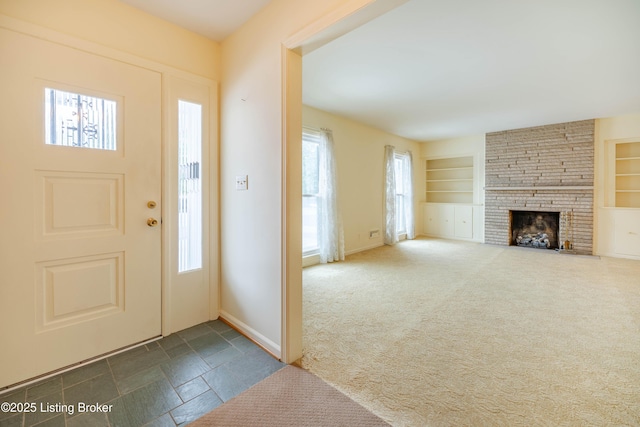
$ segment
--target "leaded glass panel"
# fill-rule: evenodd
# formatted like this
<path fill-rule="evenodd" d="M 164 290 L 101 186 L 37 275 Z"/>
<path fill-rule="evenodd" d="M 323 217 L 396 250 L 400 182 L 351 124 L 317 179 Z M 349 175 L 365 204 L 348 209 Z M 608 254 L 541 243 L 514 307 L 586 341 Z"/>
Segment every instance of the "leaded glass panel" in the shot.
<path fill-rule="evenodd" d="M 116 101 L 49 88 L 45 88 L 45 144 L 52 145 L 75 147 L 115 151 L 117 147 L 116 135 L 117 123 L 117 105 Z"/>

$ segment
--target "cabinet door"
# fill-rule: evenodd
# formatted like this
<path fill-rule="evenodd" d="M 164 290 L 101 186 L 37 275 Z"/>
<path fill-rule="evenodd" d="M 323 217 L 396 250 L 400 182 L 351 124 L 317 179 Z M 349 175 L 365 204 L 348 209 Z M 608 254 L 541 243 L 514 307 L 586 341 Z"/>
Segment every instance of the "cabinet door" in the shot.
<path fill-rule="evenodd" d="M 459 238 L 469 239 L 473 238 L 473 206 L 455 206 L 454 211 L 454 237 Z"/>
<path fill-rule="evenodd" d="M 631 209 L 633 210 L 617 210 L 615 217 L 615 252 L 620 254 L 627 255 L 640 256 L 640 210 Z"/>
<path fill-rule="evenodd" d="M 436 206 L 431 204 L 424 205 L 424 213 L 423 222 L 424 230 L 425 234 L 432 236 L 437 236 L 438 234 L 437 215 L 438 217 Z"/>
<path fill-rule="evenodd" d="M 444 204 L 427 204 L 425 207 L 424 225 L 426 234 L 433 236 L 444 237 L 454 237 L 454 211 L 453 206 Z"/>

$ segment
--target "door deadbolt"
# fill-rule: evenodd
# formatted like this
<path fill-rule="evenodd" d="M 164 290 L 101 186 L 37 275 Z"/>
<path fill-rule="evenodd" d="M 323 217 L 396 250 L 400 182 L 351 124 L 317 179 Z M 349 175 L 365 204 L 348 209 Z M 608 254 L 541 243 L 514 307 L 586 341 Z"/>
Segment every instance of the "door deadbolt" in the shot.
<path fill-rule="evenodd" d="M 149 201 L 147 204 L 148 208 L 152 209 L 156 207 L 157 205 L 155 201 Z"/>
<path fill-rule="evenodd" d="M 156 227 L 158 224 L 158 220 L 154 218 L 148 218 L 147 221 L 147 225 L 150 227 Z"/>

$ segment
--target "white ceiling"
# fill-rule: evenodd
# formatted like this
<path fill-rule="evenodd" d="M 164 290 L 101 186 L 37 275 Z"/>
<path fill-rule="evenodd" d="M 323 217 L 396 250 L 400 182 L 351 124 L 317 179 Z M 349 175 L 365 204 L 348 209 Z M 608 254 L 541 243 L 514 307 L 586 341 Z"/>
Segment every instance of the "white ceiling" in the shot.
<path fill-rule="evenodd" d="M 234 31 L 269 3 L 272 0 L 119 0 L 141 10 L 216 41 L 221 41 Z"/>
<path fill-rule="evenodd" d="M 395 134 L 420 141 L 439 139 L 590 118 L 605 117 L 640 111 L 640 0 L 412 0 L 303 57 L 303 100 L 305 104 L 359 121 Z M 270 2 L 265 0 L 120 0 L 133 6 L 217 41 L 222 40 Z"/>
<path fill-rule="evenodd" d="M 606 117 L 640 111 L 640 0 L 446 0 L 412 0 L 407 3 L 303 57 L 304 104 L 351 118 L 395 134 L 420 141 L 439 139 L 598 117 Z"/>

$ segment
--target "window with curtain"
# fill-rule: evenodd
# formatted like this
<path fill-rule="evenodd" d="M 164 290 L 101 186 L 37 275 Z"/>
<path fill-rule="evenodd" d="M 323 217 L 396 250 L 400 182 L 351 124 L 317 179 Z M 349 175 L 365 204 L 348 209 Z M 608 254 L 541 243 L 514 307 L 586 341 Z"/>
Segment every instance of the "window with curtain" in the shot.
<path fill-rule="evenodd" d="M 339 213 L 337 192 L 337 171 L 332 132 L 327 129 L 316 130 L 304 130 L 302 139 L 303 165 L 303 256 L 318 254 L 322 263 L 344 260 L 344 240 L 342 226 Z"/>
<path fill-rule="evenodd" d="M 399 152 L 392 146 L 385 146 L 385 234 L 384 243 L 392 245 L 398 242 L 400 236 L 406 236 L 407 239 L 415 239 L 414 212 L 413 201 L 412 156 L 410 151 L 404 152 Z"/>

